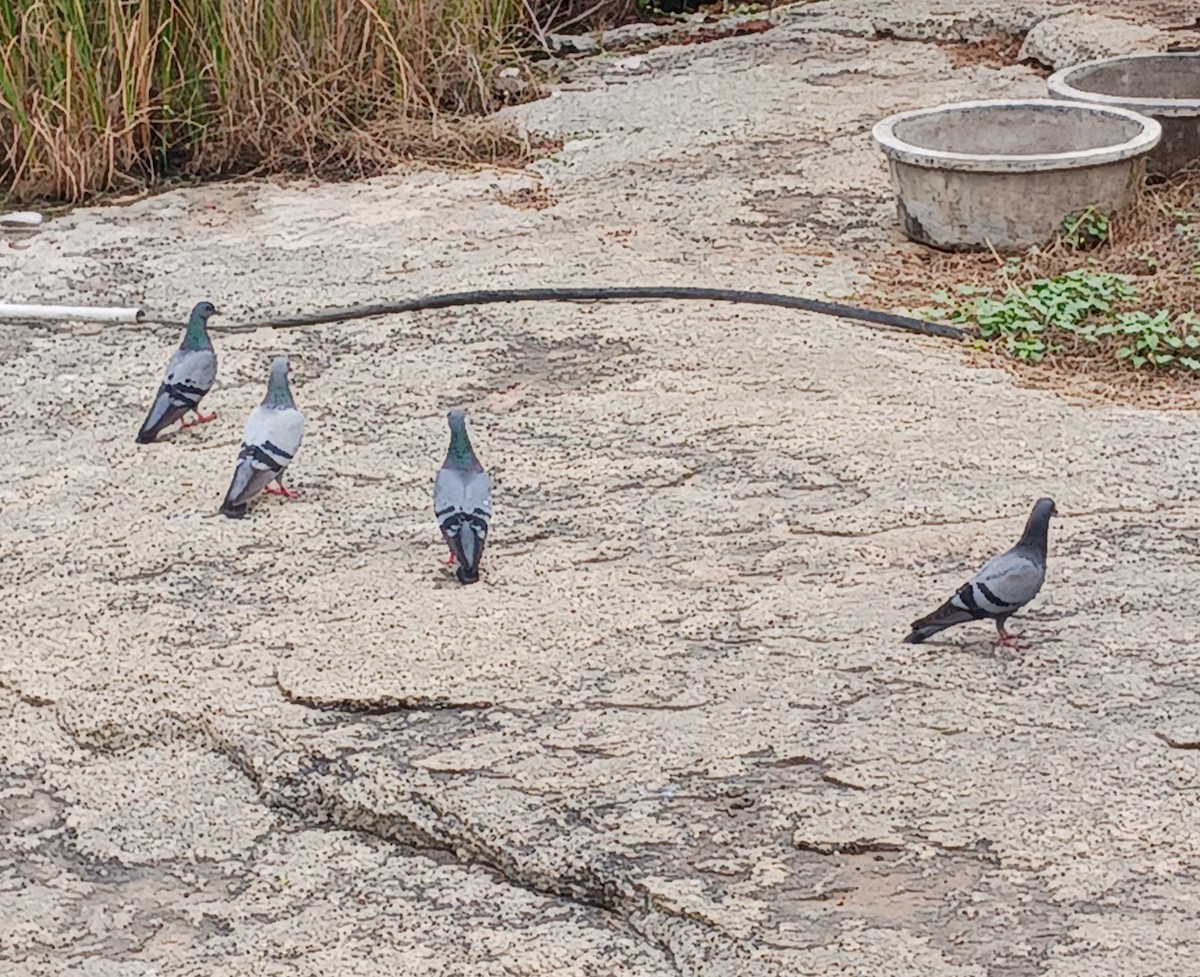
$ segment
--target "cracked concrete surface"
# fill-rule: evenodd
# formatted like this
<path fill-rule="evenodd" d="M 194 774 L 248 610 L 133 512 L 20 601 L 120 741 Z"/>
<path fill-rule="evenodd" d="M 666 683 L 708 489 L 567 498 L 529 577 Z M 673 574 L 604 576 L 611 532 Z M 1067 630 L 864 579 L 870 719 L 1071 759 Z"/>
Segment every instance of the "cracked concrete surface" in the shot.
<path fill-rule="evenodd" d="M 280 333 L 219 334 L 218 422 L 138 450 L 132 438 L 177 332 L 140 328 L 92 332 L 0 325 L 0 607 L 0 957 L 5 975 L 550 974 L 1190 975 L 1200 946 L 1195 556 L 1200 530 L 1196 415 L 1070 403 L 969 364 L 953 345 L 780 310 L 662 302 L 619 306 L 494 306 Z M 342 186 L 221 185 L 69 214 L 0 259 L 13 300 L 130 303 L 181 316 L 202 297 L 237 319 L 465 287 L 678 283 L 844 295 L 863 284 L 862 255 L 900 247 L 884 166 L 867 133 L 879 115 L 939 100 L 1044 93 L 1029 68 L 955 67 L 930 39 L 1026 29 L 1051 10 L 987 1 L 874 7 L 852 0 L 799 7 L 768 33 L 644 55 L 652 70 L 614 83 L 604 61 L 582 68 L 571 89 L 517 111 L 527 126 L 565 135 L 564 151 L 525 172 L 413 173 Z M 1032 649 L 998 656 L 987 625 L 959 628 L 927 646 L 900 645 L 906 626 L 1018 533 L 1032 499 L 1056 497 L 1048 585 L 1021 619 Z M 294 390 L 309 422 L 293 471 L 300 501 L 265 500 L 241 523 L 215 518 L 244 420 L 276 350 L 294 357 Z M 464 405 L 496 485 L 496 517 L 480 586 L 454 584 L 429 509 L 430 482 L 445 449 L 444 410 Z M 557 202 L 542 211 L 505 205 L 541 181 Z"/>

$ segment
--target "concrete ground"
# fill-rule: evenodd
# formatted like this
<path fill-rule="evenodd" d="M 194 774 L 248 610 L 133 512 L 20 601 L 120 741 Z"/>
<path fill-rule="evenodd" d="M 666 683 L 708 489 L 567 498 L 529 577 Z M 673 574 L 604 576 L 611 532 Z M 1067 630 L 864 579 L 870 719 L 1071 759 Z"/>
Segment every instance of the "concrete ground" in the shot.
<path fill-rule="evenodd" d="M 485 307 L 278 333 L 219 334 L 218 421 L 145 448 L 132 443 L 177 330 L 0 328 L 0 963 L 9 977 L 256 975 L 1190 975 L 1200 952 L 1196 551 L 1200 532 L 1200 419 L 1193 413 L 1077 405 L 969 364 L 954 344 L 749 305 L 659 304 Z M 224 184 L 69 214 L 0 254 L 6 294 L 15 300 L 134 303 L 181 318 L 202 297 L 224 309 L 224 321 L 459 288 L 585 284 L 713 284 L 840 296 L 864 285 L 861 256 L 901 244 L 871 123 L 890 111 L 957 98 L 1043 94 L 1043 78 L 1028 67 L 967 64 L 929 39 L 1028 29 L 1052 9 L 991 0 L 883 4 L 844 0 L 787 11 L 773 32 L 584 65 L 568 89 L 516 111 L 531 129 L 564 134 L 565 149 L 528 172 L 416 173 L 339 186 Z M 987 623 L 963 627 L 926 646 L 901 645 L 907 624 L 949 595 L 984 558 L 1013 542 L 1035 497 L 1056 498 L 1047 587 L 1021 619 L 1030 650 L 997 655 Z M 216 518 L 244 421 L 277 351 L 294 357 L 293 389 L 309 425 L 290 477 L 300 501 L 263 500 L 244 522 Z M 461 588 L 444 568 L 429 497 L 451 405 L 468 409 L 479 454 L 494 474 L 496 511 L 481 585 Z M 1120 5 L 1162 25 L 1188 5 Z M 516 207 L 540 188 L 550 207 Z"/>

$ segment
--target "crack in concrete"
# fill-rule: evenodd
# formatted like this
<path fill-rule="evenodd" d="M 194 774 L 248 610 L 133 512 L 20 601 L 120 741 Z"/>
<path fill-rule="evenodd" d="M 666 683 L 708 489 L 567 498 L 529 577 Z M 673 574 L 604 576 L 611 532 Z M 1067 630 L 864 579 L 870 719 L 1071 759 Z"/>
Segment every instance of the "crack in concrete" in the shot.
<path fill-rule="evenodd" d="M 642 711 L 682 712 L 703 708 L 711 704 L 707 701 L 679 704 L 664 703 L 634 702 L 627 703 L 597 700 L 585 703 L 587 708 Z"/>
<path fill-rule="evenodd" d="M 466 822 L 419 792 L 409 792 L 406 801 L 428 811 L 430 824 L 444 823 L 458 828 L 458 838 L 446 837 L 419 822 L 418 817 L 393 808 L 389 817 L 328 792 L 318 778 L 330 778 L 347 784 L 355 778 L 345 755 L 330 758 L 321 754 L 295 755 L 295 770 L 268 774 L 235 744 L 215 740 L 208 745 L 249 778 L 268 808 L 286 811 L 314 825 L 359 832 L 420 851 L 451 856 L 459 865 L 485 867 L 509 884 L 539 896 L 565 900 L 609 914 L 663 953 L 681 975 L 721 974 L 724 963 L 751 960 L 761 941 L 748 941 L 735 937 L 701 913 L 667 905 L 645 885 L 617 871 L 606 872 L 604 867 L 583 864 L 567 867 L 555 880 L 541 879 L 523 869 L 516 857 L 479 838 L 466 837 Z M 687 944 L 709 946 L 695 963 L 685 962 Z M 288 754 L 281 750 L 274 762 L 279 763 Z M 720 944 L 713 953 L 711 947 L 714 940 Z"/>
<path fill-rule="evenodd" d="M 1154 736 L 1163 742 L 1169 747 L 1173 749 L 1188 750 L 1200 750 L 1200 740 L 1178 740 L 1160 731 L 1154 731 Z"/>
<path fill-rule="evenodd" d="M 34 694 L 26 693 L 14 685 L 6 682 L 0 681 L 0 690 L 8 692 L 24 704 L 39 708 L 56 705 L 56 700 L 50 699 L 40 696 Z"/>
<path fill-rule="evenodd" d="M 466 702 L 454 702 L 443 699 L 419 696 L 400 697 L 387 695 L 360 699 L 308 696 L 295 692 L 284 685 L 276 672 L 274 681 L 277 688 L 284 699 L 290 703 L 318 711 L 354 713 L 360 715 L 383 715 L 413 711 L 430 711 L 479 710 L 495 708 L 496 704 L 490 701 L 482 700 Z"/>
<path fill-rule="evenodd" d="M 847 842 L 825 843 L 797 840 L 792 843 L 799 850 L 824 856 L 847 855 L 851 856 L 876 853 L 891 853 L 903 851 L 903 846 L 897 843 L 862 840 Z M 827 893 L 821 893 L 816 898 L 827 898 Z"/>

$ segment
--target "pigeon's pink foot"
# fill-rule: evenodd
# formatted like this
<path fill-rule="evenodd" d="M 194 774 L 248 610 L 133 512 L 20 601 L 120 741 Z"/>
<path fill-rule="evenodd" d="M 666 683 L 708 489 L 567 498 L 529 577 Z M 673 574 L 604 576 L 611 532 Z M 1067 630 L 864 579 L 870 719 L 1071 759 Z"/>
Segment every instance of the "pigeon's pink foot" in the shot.
<path fill-rule="evenodd" d="M 451 566 L 455 564 L 456 560 L 455 553 L 451 552 L 450 556 L 444 563 L 445 566 Z"/>
<path fill-rule="evenodd" d="M 209 415 L 205 415 L 198 411 L 194 411 L 196 419 L 189 421 L 185 416 L 180 423 L 180 430 L 184 430 L 195 426 L 215 420 L 217 416 L 216 411 Z"/>
<path fill-rule="evenodd" d="M 299 492 L 288 488 L 278 483 L 273 483 L 264 489 L 265 494 L 279 495 L 288 499 L 295 499 L 299 497 Z"/>
<path fill-rule="evenodd" d="M 1001 647 L 1015 649 L 1020 649 L 1023 647 L 1021 641 L 1022 634 L 1006 631 L 999 631 L 998 643 Z"/>

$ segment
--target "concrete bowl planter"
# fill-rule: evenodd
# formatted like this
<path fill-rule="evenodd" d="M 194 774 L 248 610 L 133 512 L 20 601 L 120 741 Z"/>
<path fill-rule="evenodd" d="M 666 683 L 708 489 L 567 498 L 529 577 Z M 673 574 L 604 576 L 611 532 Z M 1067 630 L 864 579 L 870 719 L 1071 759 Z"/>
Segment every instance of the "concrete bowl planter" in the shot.
<path fill-rule="evenodd" d="M 1143 53 L 1094 60 L 1061 69 L 1046 81 L 1051 97 L 1131 110 L 1150 116 L 1162 125 L 1162 140 L 1147 158 L 1147 169 L 1154 174 L 1169 175 L 1200 159 L 1200 53 Z"/>
<path fill-rule="evenodd" d="M 873 128 L 873 139 L 888 158 L 900 221 L 909 238 L 945 250 L 1021 250 L 1050 239 L 1068 216 L 1092 206 L 1109 215 L 1130 205 L 1138 197 L 1145 169 L 1145 155 L 1158 143 L 1162 132 L 1158 122 L 1127 109 L 1049 99 L 968 101 L 905 112 L 881 120 Z"/>

